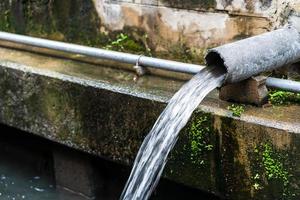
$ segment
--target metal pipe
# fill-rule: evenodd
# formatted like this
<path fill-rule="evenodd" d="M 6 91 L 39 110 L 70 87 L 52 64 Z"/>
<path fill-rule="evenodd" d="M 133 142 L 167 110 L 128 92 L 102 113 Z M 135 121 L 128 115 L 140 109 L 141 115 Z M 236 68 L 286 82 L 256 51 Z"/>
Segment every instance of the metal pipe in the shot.
<path fill-rule="evenodd" d="M 300 35 L 296 28 L 289 26 L 287 27 L 249 38 L 228 44 L 209 50 L 205 58 L 208 66 L 219 66 L 223 67 L 227 70 L 226 83 L 233 83 L 238 82 L 265 71 L 273 70 L 291 63 L 293 63 L 300 59 Z"/>
<path fill-rule="evenodd" d="M 266 85 L 271 88 L 281 89 L 282 90 L 298 93 L 300 93 L 300 82 L 299 82 L 288 80 L 276 78 L 268 77 L 266 81 Z"/>
<path fill-rule="evenodd" d="M 192 74 L 195 74 L 201 71 L 205 66 L 184 63 L 159 59 L 143 56 L 124 53 L 84 46 L 49 40 L 45 39 L 41 39 L 28 36 L 24 36 L 5 32 L 0 32 L 0 40 L 11 41 L 9 42 L 19 43 L 32 46 L 46 48 L 66 52 L 85 55 L 88 56 L 116 61 L 132 64 L 138 63 L 143 66 L 156 68 L 174 71 Z M 284 80 L 276 78 L 272 78 L 268 77 L 266 83 L 268 87 L 274 88 L 281 89 L 293 92 L 300 92 L 300 83 L 298 82 L 288 80 Z"/>
<path fill-rule="evenodd" d="M 194 74 L 200 71 L 204 66 L 197 65 L 178 62 L 154 58 L 150 57 L 119 52 L 90 47 L 80 45 L 72 44 L 44 39 L 37 38 L 4 32 L 0 32 L 0 40 L 3 40 L 16 43 L 19 43 L 32 46 L 51 49 L 65 52 L 79 54 L 98 58 L 116 61 L 118 62 L 131 64 L 133 65 L 138 64 L 144 67 L 149 67 L 169 70 L 177 72 L 181 72 L 185 73 Z"/>

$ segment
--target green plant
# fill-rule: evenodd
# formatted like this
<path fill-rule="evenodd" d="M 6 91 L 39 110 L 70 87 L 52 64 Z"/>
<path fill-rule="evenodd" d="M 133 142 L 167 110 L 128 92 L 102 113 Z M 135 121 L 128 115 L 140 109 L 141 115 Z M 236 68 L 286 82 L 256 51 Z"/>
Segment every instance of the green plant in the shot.
<path fill-rule="evenodd" d="M 229 106 L 228 105 L 227 109 L 232 112 L 232 115 L 238 117 L 242 116 L 241 115 L 245 110 L 245 106 L 243 105 L 237 105 L 233 104 Z"/>
<path fill-rule="evenodd" d="M 124 50 L 124 48 L 123 44 L 128 38 L 128 36 L 122 33 L 118 35 L 116 39 L 116 40 L 111 41 L 111 43 L 105 46 L 105 49 L 109 49 L 112 50 L 110 49 Z"/>
<path fill-rule="evenodd" d="M 147 46 L 144 42 L 138 41 L 134 39 L 123 33 L 119 33 L 121 34 L 117 35 L 116 39 L 112 41 L 104 47 L 105 49 L 118 51 L 127 52 L 138 54 L 146 55 L 148 56 L 152 56 L 151 51 L 151 49 L 147 47 Z M 144 35 L 143 35 L 141 40 L 146 40 L 148 36 L 146 34 Z"/>
<path fill-rule="evenodd" d="M 262 152 L 263 159 L 262 159 L 264 167 L 266 172 L 267 178 L 268 180 L 275 179 L 279 179 L 283 181 L 285 187 L 286 186 L 287 186 L 289 182 L 288 179 L 288 172 L 284 169 L 283 165 L 279 160 L 274 157 L 274 153 L 270 144 L 265 144 L 263 154 Z"/>
<path fill-rule="evenodd" d="M 209 139 L 208 139 L 211 132 L 211 128 L 209 125 L 209 121 L 207 116 L 202 116 L 198 118 L 195 118 L 189 130 L 190 145 L 191 153 L 191 159 L 192 163 L 196 164 L 201 165 L 205 164 L 205 161 L 200 157 L 202 157 L 204 153 L 212 151 L 214 146 L 213 145 L 209 143 Z"/>
<path fill-rule="evenodd" d="M 285 105 L 289 104 L 294 103 L 300 104 L 300 93 L 295 93 L 289 92 L 278 90 L 271 90 L 269 94 L 269 102 L 274 105 Z"/>
<path fill-rule="evenodd" d="M 256 190 L 261 190 L 271 185 L 276 185 L 278 192 L 282 194 L 282 199 L 291 199 L 295 195 L 292 191 L 290 187 L 291 187 L 290 181 L 289 179 L 291 176 L 288 171 L 283 164 L 283 160 L 287 158 L 282 154 L 275 151 L 270 142 L 262 144 L 257 147 L 255 147 L 254 152 L 256 154 L 258 163 L 256 165 L 257 169 L 254 176 L 252 178 L 252 187 Z"/>

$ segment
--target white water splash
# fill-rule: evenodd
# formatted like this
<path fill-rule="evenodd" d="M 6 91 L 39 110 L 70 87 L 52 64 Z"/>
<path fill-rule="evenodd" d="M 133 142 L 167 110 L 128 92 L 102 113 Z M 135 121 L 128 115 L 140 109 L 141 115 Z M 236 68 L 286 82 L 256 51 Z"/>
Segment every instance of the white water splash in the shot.
<path fill-rule="evenodd" d="M 177 92 L 171 99 L 165 110 L 160 115 L 152 129 L 143 142 L 134 163 L 132 171 L 120 198 L 122 200 L 147 200 L 156 186 L 160 178 L 167 160 L 168 155 L 173 148 L 178 138 L 178 135 L 181 129 L 185 126 L 193 112 L 202 101 L 206 95 L 214 89 L 222 85 L 225 77 L 225 74 L 222 69 L 212 67 L 204 69 L 196 75 Z"/>

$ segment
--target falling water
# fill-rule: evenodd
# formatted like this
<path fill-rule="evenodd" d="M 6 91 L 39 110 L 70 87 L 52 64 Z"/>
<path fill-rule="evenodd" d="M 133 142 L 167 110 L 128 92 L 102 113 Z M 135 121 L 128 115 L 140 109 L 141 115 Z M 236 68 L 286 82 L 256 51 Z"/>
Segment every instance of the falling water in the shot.
<path fill-rule="evenodd" d="M 225 77 L 225 73 L 222 69 L 214 67 L 209 67 L 204 69 L 196 75 L 187 83 L 172 97 L 165 110 L 160 115 L 152 129 L 143 142 L 134 163 L 132 171 L 121 196 L 120 200 L 147 200 L 156 186 L 159 180 L 165 166 L 169 152 L 171 151 L 177 141 L 179 132 L 187 123 L 192 113 L 208 93 L 214 89 L 222 85 Z"/>

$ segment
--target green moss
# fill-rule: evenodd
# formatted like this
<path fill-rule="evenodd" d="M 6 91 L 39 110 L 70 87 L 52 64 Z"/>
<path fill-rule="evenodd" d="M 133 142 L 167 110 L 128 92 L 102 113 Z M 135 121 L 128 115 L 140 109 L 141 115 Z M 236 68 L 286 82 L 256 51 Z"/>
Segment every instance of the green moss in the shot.
<path fill-rule="evenodd" d="M 269 93 L 269 102 L 274 105 L 281 105 L 296 104 L 300 104 L 300 93 L 295 93 L 278 90 L 271 90 Z"/>
<path fill-rule="evenodd" d="M 133 52 L 142 53 L 146 55 L 151 51 L 148 51 L 144 48 L 146 47 L 144 47 L 136 41 L 132 39 L 127 39 L 129 40 L 125 41 L 123 45 L 125 49 L 127 49 L 129 51 Z"/>
<path fill-rule="evenodd" d="M 232 112 L 232 115 L 236 117 L 240 117 L 245 110 L 245 106 L 243 105 L 239 105 L 233 104 L 227 107 L 227 109 Z"/>
<path fill-rule="evenodd" d="M 194 49 L 193 49 L 189 47 L 184 43 L 180 44 L 174 45 L 171 47 L 169 52 L 172 57 L 177 59 L 183 62 L 191 63 L 195 62 L 199 63 L 200 61 L 203 65 L 204 61 L 203 62 L 204 55 L 204 51 L 201 51 L 200 53 Z"/>
<path fill-rule="evenodd" d="M 202 156 L 213 150 L 214 146 L 210 144 L 209 140 L 212 130 L 210 119 L 210 115 L 202 115 L 204 116 L 197 117 L 193 119 L 192 118 L 192 123 L 189 128 L 189 132 L 190 148 L 191 153 L 190 158 L 192 162 L 193 163 L 197 165 L 201 165 L 205 164 L 205 160 L 201 159 Z"/>
<path fill-rule="evenodd" d="M 215 151 L 215 136 L 213 128 L 213 118 L 210 114 L 199 111 L 195 111 L 186 127 L 181 131 L 180 136 L 176 144 L 169 157 L 166 170 L 165 171 L 166 175 L 178 182 L 188 183 L 188 185 L 206 190 L 215 190 L 216 185 L 215 181 Z"/>
<path fill-rule="evenodd" d="M 263 194 L 265 190 L 272 191 L 275 189 L 274 195 L 281 198 L 279 199 L 293 199 L 295 195 L 292 191 L 291 188 L 290 178 L 291 176 L 284 163 L 284 161 L 288 158 L 281 153 L 275 151 L 270 142 L 255 147 L 254 152 L 256 156 L 256 164 L 253 170 L 254 174 L 252 178 L 252 186 L 254 190 Z"/>
<path fill-rule="evenodd" d="M 262 159 L 264 167 L 266 172 L 267 178 L 268 180 L 277 179 L 281 179 L 283 182 L 285 187 L 286 186 L 287 186 L 289 182 L 288 179 L 288 172 L 284 169 L 283 165 L 280 161 L 275 158 L 275 154 L 272 149 L 270 144 L 265 144 L 263 154 L 262 152 L 263 159 Z"/>

